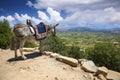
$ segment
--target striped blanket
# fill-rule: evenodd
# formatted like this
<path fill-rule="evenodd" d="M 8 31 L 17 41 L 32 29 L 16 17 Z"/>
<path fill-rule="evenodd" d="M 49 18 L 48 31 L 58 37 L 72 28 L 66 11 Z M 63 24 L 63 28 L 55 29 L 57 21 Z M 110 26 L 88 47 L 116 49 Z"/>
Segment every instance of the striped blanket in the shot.
<path fill-rule="evenodd" d="M 46 38 L 47 36 L 47 34 L 45 26 L 41 24 L 36 25 L 37 27 L 38 32 L 39 34 L 36 38 L 36 40 L 42 40 Z"/>

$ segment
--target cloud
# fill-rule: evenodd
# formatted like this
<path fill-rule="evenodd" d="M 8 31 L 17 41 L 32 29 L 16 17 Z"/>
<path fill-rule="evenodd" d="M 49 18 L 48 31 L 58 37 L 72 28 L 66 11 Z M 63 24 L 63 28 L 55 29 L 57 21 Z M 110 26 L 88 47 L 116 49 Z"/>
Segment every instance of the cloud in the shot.
<path fill-rule="evenodd" d="M 28 5 L 30 7 L 34 6 L 33 5 L 31 1 L 28 1 L 26 5 Z"/>
<path fill-rule="evenodd" d="M 38 17 L 44 21 L 47 21 L 48 23 L 49 19 L 49 18 L 46 13 L 42 11 L 38 11 L 37 14 L 38 12 Z"/>
<path fill-rule="evenodd" d="M 4 19 L 8 20 L 11 26 L 13 26 L 14 22 L 15 22 L 15 18 L 10 15 L 6 17 L 4 16 L 0 16 L 0 21 L 4 21 L 2 20 Z"/>
<path fill-rule="evenodd" d="M 14 16 L 17 21 L 21 23 L 24 23 L 25 24 L 27 19 L 30 19 L 34 24 L 38 24 L 41 20 L 34 17 L 32 17 L 27 14 L 21 14 L 15 13 L 15 16 Z"/>
<path fill-rule="evenodd" d="M 58 0 L 60 1 L 54 0 L 37 0 L 35 1 L 37 2 L 33 3 L 30 1 L 27 2 L 27 6 L 28 5 L 31 7 L 32 6 L 37 9 L 43 9 L 44 8 L 45 9 L 49 7 L 51 7 L 58 10 L 68 10 L 72 8 L 73 8 L 74 5 L 74 9 L 77 8 L 78 10 L 81 5 L 86 5 L 95 3 L 103 1 L 104 0 Z"/>
<path fill-rule="evenodd" d="M 26 19 L 31 19 L 30 15 L 29 17 L 28 14 L 20 14 L 20 15 L 17 13 L 16 12 L 14 17 L 18 20 L 18 21 L 22 23 L 26 23 Z"/>
<path fill-rule="evenodd" d="M 42 20 L 48 23 L 52 23 L 62 21 L 63 19 L 60 15 L 60 13 L 52 8 L 48 7 L 46 11 L 48 13 L 46 13 L 42 11 L 38 11 L 38 17 Z"/>
<path fill-rule="evenodd" d="M 47 9 L 47 13 L 48 12 L 50 16 L 50 20 L 53 21 L 57 21 L 55 22 L 61 21 L 64 19 L 61 17 L 59 12 L 54 10 L 53 9 L 53 8 L 48 7 Z"/>
<path fill-rule="evenodd" d="M 63 19 L 60 15 L 60 13 L 52 8 L 48 7 L 46 10 L 47 13 L 44 12 L 39 10 L 38 12 L 37 10 L 38 16 L 38 18 L 33 17 L 28 15 L 27 13 L 23 14 L 15 13 L 14 16 L 8 15 L 10 16 L 5 17 L 7 16 L 0 16 L 0 20 L 2 21 L 3 19 L 7 19 L 9 22 L 11 26 L 13 26 L 17 23 L 21 23 L 26 24 L 26 20 L 29 19 L 33 22 L 34 26 L 35 25 L 41 22 L 42 21 L 46 22 L 47 23 L 51 23 L 49 24 L 57 22 L 64 20 Z"/>
<path fill-rule="evenodd" d="M 85 24 L 92 23 L 96 24 L 94 23 L 99 24 L 97 23 L 102 24 L 115 24 L 120 22 L 120 11 L 118 11 L 114 8 L 112 7 L 108 7 L 110 8 L 106 8 L 102 10 L 88 10 L 76 12 L 66 18 L 65 21 L 68 23 L 74 23 L 78 24 L 87 23 Z"/>

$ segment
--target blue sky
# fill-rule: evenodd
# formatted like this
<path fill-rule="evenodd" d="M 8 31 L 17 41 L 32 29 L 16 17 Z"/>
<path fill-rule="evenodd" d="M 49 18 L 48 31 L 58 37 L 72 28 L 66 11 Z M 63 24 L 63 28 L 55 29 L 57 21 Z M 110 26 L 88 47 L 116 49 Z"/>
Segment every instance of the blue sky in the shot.
<path fill-rule="evenodd" d="M 120 29 L 120 0 L 1 0 L 0 7 L 0 20 L 1 22 L 4 18 L 8 20 L 11 26 L 13 26 L 18 23 L 25 23 L 26 21 L 26 19 L 31 19 L 34 25 L 38 24 L 40 21 L 44 21 L 47 24 L 51 24 L 60 23 L 59 28 L 68 29 L 66 28 L 77 27 L 89 27 L 99 29 L 115 28 L 119 27 Z"/>

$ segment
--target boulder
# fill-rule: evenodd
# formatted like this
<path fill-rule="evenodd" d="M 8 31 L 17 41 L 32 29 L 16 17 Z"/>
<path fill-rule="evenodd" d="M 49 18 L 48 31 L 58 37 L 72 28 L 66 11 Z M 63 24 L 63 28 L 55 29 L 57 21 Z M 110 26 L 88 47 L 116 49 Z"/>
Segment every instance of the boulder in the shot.
<path fill-rule="evenodd" d="M 49 55 L 51 56 L 49 57 L 54 58 L 58 58 L 56 57 L 61 56 L 59 54 L 55 53 L 54 53 Z"/>
<path fill-rule="evenodd" d="M 100 80 L 106 80 L 106 78 L 101 74 L 99 74 L 98 77 Z"/>
<path fill-rule="evenodd" d="M 53 54 L 53 52 L 45 51 L 44 50 L 43 54 L 49 56 L 52 54 Z"/>
<path fill-rule="evenodd" d="M 23 51 L 28 52 L 32 52 L 36 50 L 35 48 L 23 48 Z"/>
<path fill-rule="evenodd" d="M 118 72 L 114 72 L 116 71 L 109 70 L 107 76 L 106 75 L 107 80 L 120 80 L 120 73 Z"/>
<path fill-rule="evenodd" d="M 77 67 L 78 63 L 78 60 L 77 60 L 73 58 L 62 56 L 58 56 L 56 59 L 59 61 L 63 62 L 70 65 L 74 67 Z"/>
<path fill-rule="evenodd" d="M 87 61 L 83 63 L 82 68 L 83 70 L 89 72 L 93 72 L 93 73 L 97 72 L 98 68 L 97 65 L 96 67 L 93 61 Z"/>
<path fill-rule="evenodd" d="M 81 65 L 85 62 L 89 60 L 85 59 L 78 59 L 78 63 Z"/>
<path fill-rule="evenodd" d="M 102 74 L 105 78 L 108 72 L 108 69 L 107 68 L 103 66 L 104 67 L 99 67 L 96 73 L 97 75 Z"/>

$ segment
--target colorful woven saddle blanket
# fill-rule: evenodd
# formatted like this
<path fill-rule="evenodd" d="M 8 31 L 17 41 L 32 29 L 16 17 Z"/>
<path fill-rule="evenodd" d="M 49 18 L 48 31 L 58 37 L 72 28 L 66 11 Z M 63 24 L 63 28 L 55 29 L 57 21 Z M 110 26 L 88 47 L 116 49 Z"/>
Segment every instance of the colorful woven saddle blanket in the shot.
<path fill-rule="evenodd" d="M 37 29 L 39 34 L 40 35 L 36 36 L 36 40 L 42 40 L 46 38 L 47 36 L 47 34 L 45 26 L 41 24 L 36 25 L 37 27 Z"/>

